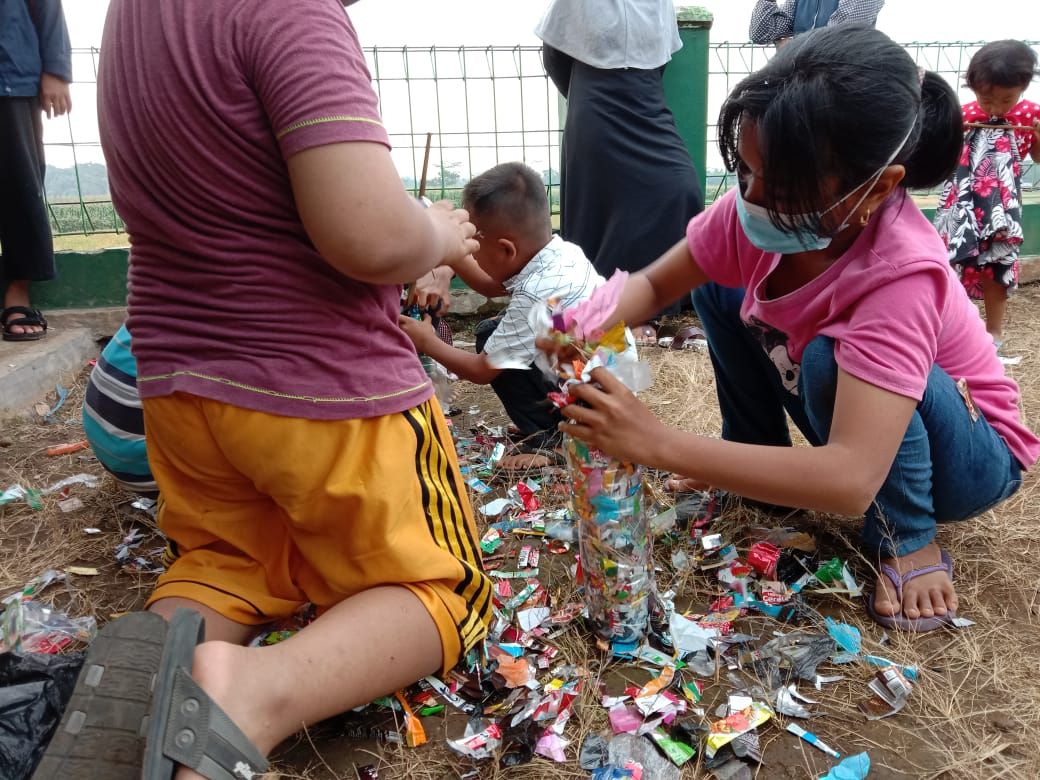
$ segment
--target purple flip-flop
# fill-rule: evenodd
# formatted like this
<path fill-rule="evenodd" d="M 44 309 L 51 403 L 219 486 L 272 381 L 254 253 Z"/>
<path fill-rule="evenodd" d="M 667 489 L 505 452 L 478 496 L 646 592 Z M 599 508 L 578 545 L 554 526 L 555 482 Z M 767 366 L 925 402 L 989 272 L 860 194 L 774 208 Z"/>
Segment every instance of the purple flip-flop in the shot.
<path fill-rule="evenodd" d="M 948 611 L 946 615 L 927 618 L 909 619 L 903 616 L 901 612 L 894 615 L 882 615 L 877 612 L 874 605 L 877 592 L 876 588 L 865 605 L 869 616 L 877 623 L 887 628 L 920 633 L 932 631 L 950 625 L 956 616 L 956 610 Z M 945 571 L 953 582 L 953 561 L 944 549 L 940 549 L 942 563 L 912 570 L 902 575 L 886 563 L 881 565 L 881 571 L 895 586 L 897 599 L 901 604 L 903 587 L 913 579 L 933 572 Z"/>

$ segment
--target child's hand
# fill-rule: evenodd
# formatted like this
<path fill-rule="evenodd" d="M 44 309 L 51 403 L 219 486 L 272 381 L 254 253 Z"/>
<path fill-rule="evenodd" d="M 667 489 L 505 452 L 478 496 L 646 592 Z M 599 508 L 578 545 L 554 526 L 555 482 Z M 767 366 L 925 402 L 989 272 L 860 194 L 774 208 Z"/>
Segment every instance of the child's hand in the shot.
<path fill-rule="evenodd" d="M 616 378 L 604 368 L 596 368 L 590 376 L 600 387 L 589 384 L 574 385 L 569 388 L 571 395 L 587 406 L 573 404 L 563 408 L 561 413 L 574 422 L 561 424 L 561 430 L 617 458 L 652 466 L 655 459 L 654 450 L 659 443 L 665 426 Z"/>
<path fill-rule="evenodd" d="M 1034 138 L 1034 144 L 1040 144 L 1040 118 L 1035 118 L 1033 122 Z"/>
<path fill-rule="evenodd" d="M 550 357 L 555 357 L 561 364 L 570 361 L 582 358 L 581 353 L 574 344 L 562 343 L 551 338 L 545 337 L 536 338 L 536 347 L 545 354 Z"/>
<path fill-rule="evenodd" d="M 452 269 L 443 266 L 434 269 L 419 279 L 410 288 L 407 302 L 407 306 L 418 305 L 421 310 L 429 310 L 441 315 L 446 312 L 450 306 L 450 286 L 453 275 Z"/>
<path fill-rule="evenodd" d="M 418 353 L 426 352 L 431 339 L 437 339 L 437 334 L 428 315 L 424 315 L 423 320 L 419 321 L 405 315 L 399 315 L 399 326 L 413 343 Z"/>

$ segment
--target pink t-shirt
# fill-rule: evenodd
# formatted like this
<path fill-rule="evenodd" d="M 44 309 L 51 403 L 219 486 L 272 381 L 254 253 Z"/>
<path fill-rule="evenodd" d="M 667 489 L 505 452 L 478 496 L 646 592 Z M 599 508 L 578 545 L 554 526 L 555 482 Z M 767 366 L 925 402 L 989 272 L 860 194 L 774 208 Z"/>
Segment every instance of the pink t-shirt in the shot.
<path fill-rule="evenodd" d="M 433 391 L 410 342 L 397 325 L 400 287 L 365 284 L 342 275 L 321 258 L 302 227 L 291 188 L 285 160 L 311 147 L 340 142 L 389 143 L 359 42 L 339 0 L 257 0 L 112 0 L 107 17 L 98 76 L 99 120 L 114 201 L 127 227 L 131 245 L 129 324 L 139 368 L 138 386 L 143 397 L 185 392 L 275 414 L 316 419 L 373 417 L 402 411 L 428 399 Z"/>
<path fill-rule="evenodd" d="M 932 366 L 937 365 L 956 380 L 964 378 L 977 405 L 1023 466 L 1031 466 L 1040 454 L 1040 440 L 1020 422 L 1017 383 L 1007 377 L 979 315 L 946 260 L 946 250 L 931 224 L 905 193 L 891 197 L 847 252 L 820 276 L 792 293 L 769 301 L 764 284 L 782 256 L 757 249 L 743 233 L 736 210 L 735 189 L 688 223 L 687 238 L 692 257 L 710 278 L 723 286 L 747 289 L 740 317 L 759 337 L 790 392 L 797 393 L 798 368 L 806 345 L 819 334 L 835 339 L 835 360 L 844 371 L 877 387 L 918 400 L 922 398 Z"/>

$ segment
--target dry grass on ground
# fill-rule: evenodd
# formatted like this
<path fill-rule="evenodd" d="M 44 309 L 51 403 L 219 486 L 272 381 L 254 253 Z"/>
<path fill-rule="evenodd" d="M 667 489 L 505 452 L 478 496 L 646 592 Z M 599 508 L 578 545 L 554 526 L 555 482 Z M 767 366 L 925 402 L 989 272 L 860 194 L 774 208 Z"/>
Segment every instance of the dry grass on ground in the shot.
<path fill-rule="evenodd" d="M 940 529 L 940 539 L 956 561 L 962 615 L 977 622 L 974 628 L 919 637 L 892 635 L 887 645 L 878 644 L 883 632 L 866 618 L 860 601 L 828 596 L 810 597 L 810 606 L 861 627 L 867 649 L 921 669 L 923 674 L 906 709 L 893 719 L 866 723 L 855 706 L 866 695 L 867 667 L 840 667 L 846 679 L 813 694 L 826 714 L 810 727 L 845 754 L 869 750 L 876 778 L 1040 778 L 1040 674 L 1040 485 L 1031 475 L 1019 493 L 1002 507 L 975 520 Z M 63 515 L 54 496 L 45 499 L 44 509 L 36 512 L 21 504 L 0 508 L 0 594 L 14 590 L 45 569 L 76 565 L 97 567 L 99 576 L 75 576 L 44 595 L 72 615 L 94 614 L 100 622 L 142 604 L 154 577 L 121 571 L 112 557 L 115 547 L 134 526 L 148 529 L 149 520 L 106 478 L 97 489 L 72 488 L 86 502 L 83 509 Z M 381 778 L 454 779 L 474 767 L 445 748 L 444 736 L 461 736 L 464 723 L 456 717 L 426 719 L 431 744 L 412 750 L 345 741 L 335 723 L 319 725 L 282 747 L 277 756 L 278 776 L 289 778 L 354 778 L 356 764 L 378 764 Z M 575 756 L 586 734 L 604 729 L 607 715 L 597 702 L 600 681 L 617 694 L 628 680 L 644 683 L 650 675 L 632 667 L 606 664 L 589 638 L 574 627 L 559 640 L 561 657 L 585 666 L 591 674 L 567 731 L 569 763 L 557 765 L 542 758 L 519 768 L 499 769 L 493 761 L 478 765 L 479 777 L 515 780 L 585 778 Z M 53 425 L 35 421 L 5 422 L 0 430 L 0 483 L 42 487 L 77 472 L 102 473 L 97 464 L 82 453 L 52 458 L 43 454 L 49 445 L 83 438 L 77 421 L 82 378 Z M 655 349 L 645 351 L 654 368 L 656 383 L 645 399 L 662 419 L 687 430 L 716 435 L 719 424 L 709 361 L 705 353 L 676 353 Z M 1024 416 L 1032 428 L 1040 429 L 1040 289 L 1028 288 L 1013 300 L 1006 352 L 1024 356 L 1022 365 L 1009 369 L 1023 389 Z M 759 778 L 807 778 L 821 775 L 832 762 L 771 723 L 760 730 L 767 763 L 756 772 Z M 786 522 L 815 535 L 823 550 L 849 559 L 862 582 L 872 581 L 871 566 L 856 553 L 856 522 L 801 513 Z M 669 559 L 674 547 L 659 546 L 659 586 L 675 589 L 680 607 L 703 607 L 718 594 L 714 579 L 698 573 L 674 572 Z M 753 527 L 777 521 L 742 509 L 719 523 L 727 538 L 745 547 Z M 574 588 L 561 557 L 551 556 L 547 584 L 556 605 L 574 600 Z M 460 389 L 460 407 L 480 406 L 479 418 L 493 425 L 503 421 L 496 403 L 484 389 Z M 766 619 L 750 617 L 738 626 L 742 632 L 764 635 L 782 627 Z M 730 688 L 724 670 L 704 696 L 710 711 Z M 682 773 L 689 778 L 706 776 L 699 762 Z M 478 419 L 464 413 L 455 423 L 462 430 Z M 564 495 L 546 490 L 549 503 L 563 503 Z M 151 536 L 138 550 L 146 553 L 159 544 Z M 87 535 L 84 527 L 100 527 L 101 535 Z"/>

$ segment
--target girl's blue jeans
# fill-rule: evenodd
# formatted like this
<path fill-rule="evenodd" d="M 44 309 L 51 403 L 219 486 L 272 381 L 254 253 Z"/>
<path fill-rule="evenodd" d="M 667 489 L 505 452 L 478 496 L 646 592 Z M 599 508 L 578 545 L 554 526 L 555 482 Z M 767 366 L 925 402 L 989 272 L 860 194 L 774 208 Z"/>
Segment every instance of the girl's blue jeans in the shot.
<path fill-rule="evenodd" d="M 1021 467 L 1004 442 L 982 415 L 973 420 L 954 380 L 938 366 L 933 366 L 923 398 L 918 404 L 889 473 L 865 517 L 862 539 L 869 553 L 902 556 L 924 547 L 934 539 L 937 523 L 961 520 L 979 515 L 1012 495 L 1021 485 Z M 802 356 L 797 396 L 785 390 L 775 367 L 754 335 L 739 318 L 744 289 L 725 288 L 710 282 L 694 292 L 692 301 L 704 328 L 715 373 L 725 440 L 762 445 L 791 446 L 785 410 L 813 447 L 828 441 L 838 379 L 833 340 L 821 335 L 809 343 Z"/>

